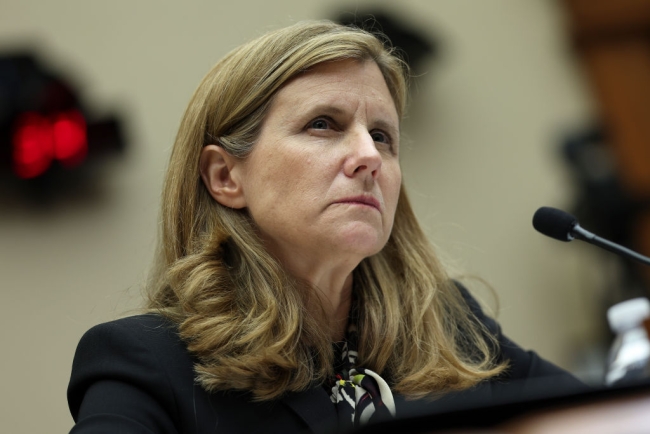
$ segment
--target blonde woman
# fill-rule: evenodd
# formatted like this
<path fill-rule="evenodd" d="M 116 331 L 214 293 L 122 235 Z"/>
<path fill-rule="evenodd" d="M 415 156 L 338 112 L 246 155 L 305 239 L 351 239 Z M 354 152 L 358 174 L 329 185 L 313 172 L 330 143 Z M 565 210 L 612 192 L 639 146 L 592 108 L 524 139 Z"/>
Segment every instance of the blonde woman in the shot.
<path fill-rule="evenodd" d="M 201 432 L 330 432 L 408 413 L 407 400 L 422 399 L 432 407 L 455 391 L 485 391 L 485 385 L 507 383 L 518 378 L 563 373 L 558 369 L 504 339 L 495 323 L 484 316 L 472 298 L 446 275 L 415 219 L 401 181 L 399 160 L 400 124 L 405 109 L 407 73 L 404 63 L 373 35 L 329 22 L 307 22 L 269 33 L 232 51 L 206 75 L 189 103 L 176 138 L 163 189 L 160 246 L 146 314 L 99 325 L 84 335 L 76 353 L 68 394 L 70 409 L 77 423 L 72 432 L 176 433 Z"/>

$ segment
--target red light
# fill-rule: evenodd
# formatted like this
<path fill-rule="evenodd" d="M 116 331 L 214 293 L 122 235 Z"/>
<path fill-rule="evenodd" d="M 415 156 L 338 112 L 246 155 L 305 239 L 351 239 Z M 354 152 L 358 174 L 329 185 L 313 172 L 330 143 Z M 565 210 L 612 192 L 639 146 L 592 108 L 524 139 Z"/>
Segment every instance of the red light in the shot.
<path fill-rule="evenodd" d="M 53 126 L 54 142 L 54 157 L 62 163 L 66 167 L 73 167 L 79 165 L 84 159 L 87 153 L 87 138 L 85 121 L 81 113 L 77 111 L 69 111 L 58 115 L 55 119 Z"/>
<path fill-rule="evenodd" d="M 15 172 L 19 177 L 27 179 L 38 176 L 46 171 L 50 165 L 54 154 L 54 143 L 51 123 L 46 117 L 34 112 L 29 112 L 22 115 L 18 120 L 16 130 L 13 137 L 13 159 Z"/>
<path fill-rule="evenodd" d="M 73 167 L 82 163 L 86 156 L 88 151 L 86 124 L 82 114 L 77 109 L 55 115 L 52 119 L 35 112 L 24 113 L 17 121 L 13 141 L 13 164 L 15 173 L 20 177 L 25 179 L 37 177 L 45 172 L 50 166 L 53 158 L 59 160 L 64 167 Z"/>

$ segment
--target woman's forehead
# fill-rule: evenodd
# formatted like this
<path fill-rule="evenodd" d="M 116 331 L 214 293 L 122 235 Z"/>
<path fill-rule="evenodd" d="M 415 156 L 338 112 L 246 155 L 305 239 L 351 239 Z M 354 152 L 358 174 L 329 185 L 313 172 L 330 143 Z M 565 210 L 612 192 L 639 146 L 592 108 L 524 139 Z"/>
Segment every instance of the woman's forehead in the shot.
<path fill-rule="evenodd" d="M 383 75 L 375 62 L 352 59 L 321 63 L 294 77 L 286 83 L 275 96 L 271 108 L 278 105 L 287 106 L 297 111 L 313 105 L 330 107 L 330 111 L 343 111 L 350 108 L 345 104 L 356 103 L 361 98 L 373 103 L 375 108 L 382 109 L 386 116 L 393 117 L 395 122 L 399 121 L 396 107 Z"/>

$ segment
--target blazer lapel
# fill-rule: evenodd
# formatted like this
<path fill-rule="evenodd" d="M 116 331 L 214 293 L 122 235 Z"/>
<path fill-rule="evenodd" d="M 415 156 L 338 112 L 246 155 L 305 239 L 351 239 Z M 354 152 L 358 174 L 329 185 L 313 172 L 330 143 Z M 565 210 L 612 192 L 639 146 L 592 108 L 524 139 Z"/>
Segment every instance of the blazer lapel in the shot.
<path fill-rule="evenodd" d="M 280 400 L 292 409 L 309 427 L 311 431 L 317 434 L 326 434 L 335 432 L 337 428 L 337 414 L 333 403 L 325 390 L 322 386 L 317 386 L 306 391 L 287 395 Z"/>

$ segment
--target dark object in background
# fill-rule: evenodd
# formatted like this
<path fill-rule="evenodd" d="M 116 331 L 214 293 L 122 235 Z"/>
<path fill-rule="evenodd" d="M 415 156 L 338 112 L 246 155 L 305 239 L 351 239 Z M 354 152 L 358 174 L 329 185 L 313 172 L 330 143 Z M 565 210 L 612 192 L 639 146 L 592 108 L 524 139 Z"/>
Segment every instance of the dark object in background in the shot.
<path fill-rule="evenodd" d="M 619 182 L 610 149 L 606 144 L 606 135 L 600 126 L 594 126 L 575 133 L 567 137 L 562 146 L 562 153 L 565 160 L 570 165 L 578 190 L 577 202 L 575 206 L 575 214 L 583 224 L 606 237 L 618 243 L 624 243 L 628 240 L 627 227 L 630 214 L 634 212 L 634 205 L 631 200 L 627 198 Z"/>
<path fill-rule="evenodd" d="M 561 148 L 564 160 L 569 164 L 577 191 L 573 212 L 580 221 L 583 226 L 616 243 L 633 249 L 635 245 L 633 226 L 638 215 L 648 209 L 649 204 L 634 199 L 628 195 L 622 185 L 611 148 L 607 143 L 607 135 L 602 126 L 598 125 L 581 130 L 565 138 Z M 623 272 L 619 284 L 619 291 L 623 293 L 621 299 L 608 300 L 608 305 L 628 298 L 650 295 L 650 291 L 646 287 L 638 265 L 627 259 L 621 259 Z"/>
<path fill-rule="evenodd" d="M 412 69 L 417 71 L 419 65 L 428 58 L 436 58 L 439 53 L 439 46 L 435 38 L 425 32 L 416 29 L 412 26 L 395 18 L 387 12 L 380 10 L 370 10 L 364 13 L 346 14 L 348 13 L 341 14 L 333 20 L 344 25 L 352 25 L 361 28 L 374 34 L 383 35 L 389 38 L 393 47 L 399 48 L 404 55 L 404 59 Z"/>
<path fill-rule="evenodd" d="M 46 200 L 54 194 L 65 194 L 65 190 L 73 188 L 81 176 L 92 176 L 83 170 L 93 161 L 104 155 L 123 151 L 125 147 L 122 124 L 115 115 L 96 120 L 84 105 L 79 95 L 68 81 L 41 65 L 32 53 L 19 53 L 0 56 L 0 180 L 3 188 L 0 193 L 17 192 L 21 195 L 37 201 Z"/>

